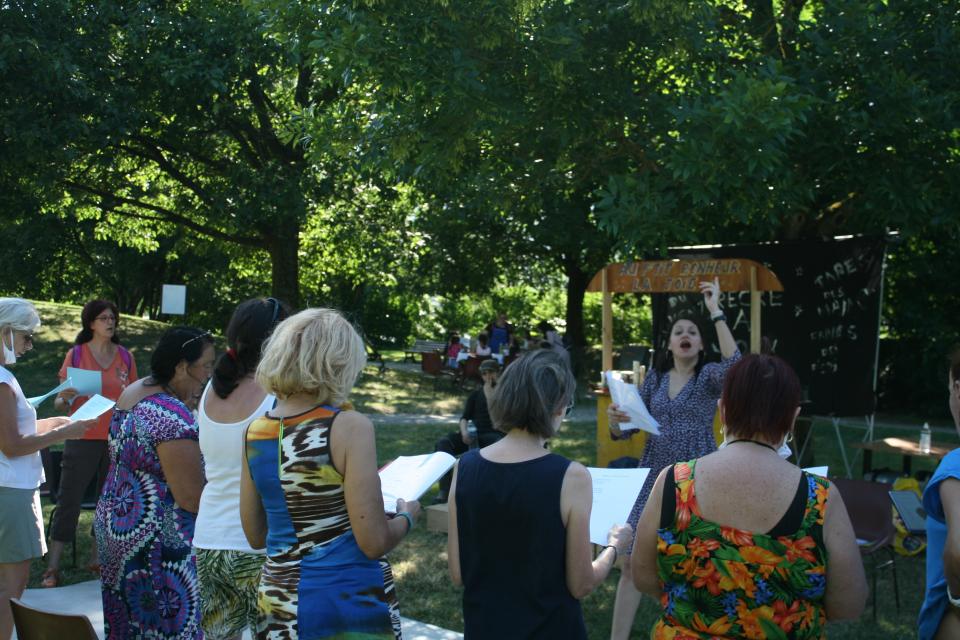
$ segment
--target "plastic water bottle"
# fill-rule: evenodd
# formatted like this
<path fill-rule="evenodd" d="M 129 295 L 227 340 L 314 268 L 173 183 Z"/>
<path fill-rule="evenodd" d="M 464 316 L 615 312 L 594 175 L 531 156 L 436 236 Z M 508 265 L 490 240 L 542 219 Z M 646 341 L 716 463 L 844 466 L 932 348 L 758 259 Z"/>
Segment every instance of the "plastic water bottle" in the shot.
<path fill-rule="evenodd" d="M 919 445 L 920 452 L 924 454 L 928 454 L 931 452 L 932 438 L 931 430 L 929 424 L 925 422 L 921 430 Z"/>

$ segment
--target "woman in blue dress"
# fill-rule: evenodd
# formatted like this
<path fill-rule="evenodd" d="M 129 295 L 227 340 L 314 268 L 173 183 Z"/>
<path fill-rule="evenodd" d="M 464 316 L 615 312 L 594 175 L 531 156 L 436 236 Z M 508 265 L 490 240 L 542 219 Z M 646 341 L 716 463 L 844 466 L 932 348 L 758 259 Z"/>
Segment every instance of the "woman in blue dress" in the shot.
<path fill-rule="evenodd" d="M 663 469 L 676 463 L 704 456 L 716 450 L 713 422 L 726 371 L 740 358 L 740 353 L 719 303 L 719 280 L 700 283 L 705 305 L 715 326 L 722 358 L 720 363 L 704 363 L 704 341 L 698 326 L 690 319 L 677 319 L 672 327 L 666 352 L 644 381 L 640 394 L 650 413 L 660 426 L 660 436 L 651 436 L 647 440 L 639 466 L 652 469 L 628 517 L 628 524 L 635 530 L 653 483 Z M 615 600 L 611 635 L 612 640 L 624 640 L 629 637 L 641 596 L 631 582 L 629 556 L 625 556 Z M 617 405 L 611 404 L 607 412 L 612 438 L 617 439 L 631 436 L 633 432 L 621 433 L 618 424 L 629 421 L 629 416 L 619 411 Z"/>
<path fill-rule="evenodd" d="M 368 418 L 343 406 L 366 361 L 364 342 L 342 315 L 330 309 L 308 309 L 281 322 L 265 345 L 255 378 L 262 388 L 277 397 L 278 403 L 267 415 L 254 421 L 246 431 L 245 463 L 241 477 L 241 523 L 251 548 L 268 550 L 259 588 L 257 638 L 401 638 L 400 620 L 390 567 L 383 556 L 395 547 L 412 528 L 420 503 L 398 500 L 396 515 L 386 515 L 379 480 L 373 425 Z"/>

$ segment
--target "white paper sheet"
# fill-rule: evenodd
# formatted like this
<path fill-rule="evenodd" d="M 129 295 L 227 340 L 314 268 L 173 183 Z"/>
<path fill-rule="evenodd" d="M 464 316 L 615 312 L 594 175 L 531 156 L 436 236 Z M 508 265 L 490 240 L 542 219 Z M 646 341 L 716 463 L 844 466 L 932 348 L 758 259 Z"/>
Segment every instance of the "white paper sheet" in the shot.
<path fill-rule="evenodd" d="M 591 475 L 593 488 L 593 503 L 590 521 L 590 541 L 599 545 L 607 545 L 607 535 L 611 527 L 616 524 L 625 524 L 632 508 L 650 472 L 649 468 L 619 469 L 597 468 L 587 468 Z"/>
<path fill-rule="evenodd" d="M 70 416 L 71 420 L 76 421 L 94 419 L 113 408 L 116 402 L 97 394 L 95 394 L 88 399 L 79 409 Z"/>
<path fill-rule="evenodd" d="M 68 377 L 65 381 L 52 389 L 43 395 L 27 398 L 27 401 L 35 408 L 39 406 L 42 402 L 51 396 L 56 394 L 65 389 L 72 387 L 72 380 Z"/>
<path fill-rule="evenodd" d="M 102 373 L 99 371 L 93 371 L 77 368 L 67 367 L 67 379 L 72 380 L 72 387 L 76 390 L 78 395 L 85 396 L 93 396 L 102 392 Z"/>
<path fill-rule="evenodd" d="M 406 501 L 417 500 L 455 464 L 456 458 L 444 452 L 413 456 L 401 456 L 381 469 L 379 473 L 385 509 L 388 512 L 395 512 L 397 499 L 402 499 Z"/>
<path fill-rule="evenodd" d="M 828 477 L 828 466 L 820 466 L 816 467 L 803 468 L 803 470 L 811 474 L 817 475 L 823 477 Z"/>
<path fill-rule="evenodd" d="M 611 397 L 612 402 L 618 406 L 619 410 L 630 416 L 630 422 L 618 424 L 621 431 L 643 430 L 655 435 L 660 435 L 659 426 L 657 422 L 648 411 L 635 385 L 626 383 L 622 380 L 617 372 L 607 370 L 604 374 Z"/>

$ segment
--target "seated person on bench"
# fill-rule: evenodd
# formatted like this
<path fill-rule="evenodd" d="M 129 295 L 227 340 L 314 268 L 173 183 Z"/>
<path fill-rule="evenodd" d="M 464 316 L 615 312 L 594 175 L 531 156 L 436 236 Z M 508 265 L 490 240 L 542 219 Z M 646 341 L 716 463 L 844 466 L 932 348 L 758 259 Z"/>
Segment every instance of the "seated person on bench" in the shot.
<path fill-rule="evenodd" d="M 488 402 L 492 398 L 500 368 L 496 360 L 484 360 L 478 368 L 484 385 L 472 392 L 468 398 L 464 411 L 459 422 L 459 431 L 449 433 L 436 442 L 434 451 L 443 451 L 455 456 L 461 455 L 474 445 L 481 448 L 498 441 L 504 434 L 494 429 L 488 410 Z M 434 503 L 442 503 L 447 501 L 448 493 L 452 478 L 452 472 L 448 472 L 440 481 L 440 491 Z M 468 429 L 470 420 L 477 426 L 476 438 L 478 442 L 474 443 Z"/>

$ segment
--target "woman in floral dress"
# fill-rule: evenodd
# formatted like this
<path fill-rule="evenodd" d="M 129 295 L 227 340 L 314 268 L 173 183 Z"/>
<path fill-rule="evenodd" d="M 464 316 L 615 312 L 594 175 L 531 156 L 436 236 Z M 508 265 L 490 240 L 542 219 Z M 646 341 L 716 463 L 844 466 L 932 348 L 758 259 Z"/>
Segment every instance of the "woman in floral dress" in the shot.
<path fill-rule="evenodd" d="M 640 393 L 651 414 L 659 422 L 661 435 L 648 437 L 639 466 L 651 470 L 646 482 L 636 499 L 627 523 L 635 529 L 655 479 L 661 470 L 674 463 L 703 456 L 716 450 L 713 421 L 726 372 L 741 356 L 719 304 L 719 280 L 712 281 L 700 283 L 705 305 L 715 326 L 722 358 L 720 363 L 704 363 L 704 341 L 699 327 L 689 319 L 678 319 L 672 327 L 667 351 L 644 381 Z M 629 637 L 641 596 L 633 587 L 630 577 L 630 555 L 624 558 L 615 601 L 611 637 L 615 640 L 624 640 Z M 629 437 L 633 432 L 621 434 L 618 424 L 629 421 L 629 416 L 619 411 L 617 405 L 611 404 L 608 410 L 608 418 L 613 438 Z"/>
<path fill-rule="evenodd" d="M 102 594 L 106 637 L 112 639 L 146 637 L 159 639 L 202 638 L 196 565 L 192 545 L 194 524 L 204 481 L 197 429 L 192 411 L 214 365 L 214 349 L 210 334 L 193 328 L 175 327 L 164 333 L 151 358 L 151 375 L 127 388 L 118 401 L 110 427 L 109 440 L 110 470 L 96 511 L 95 526 L 101 563 Z"/>

